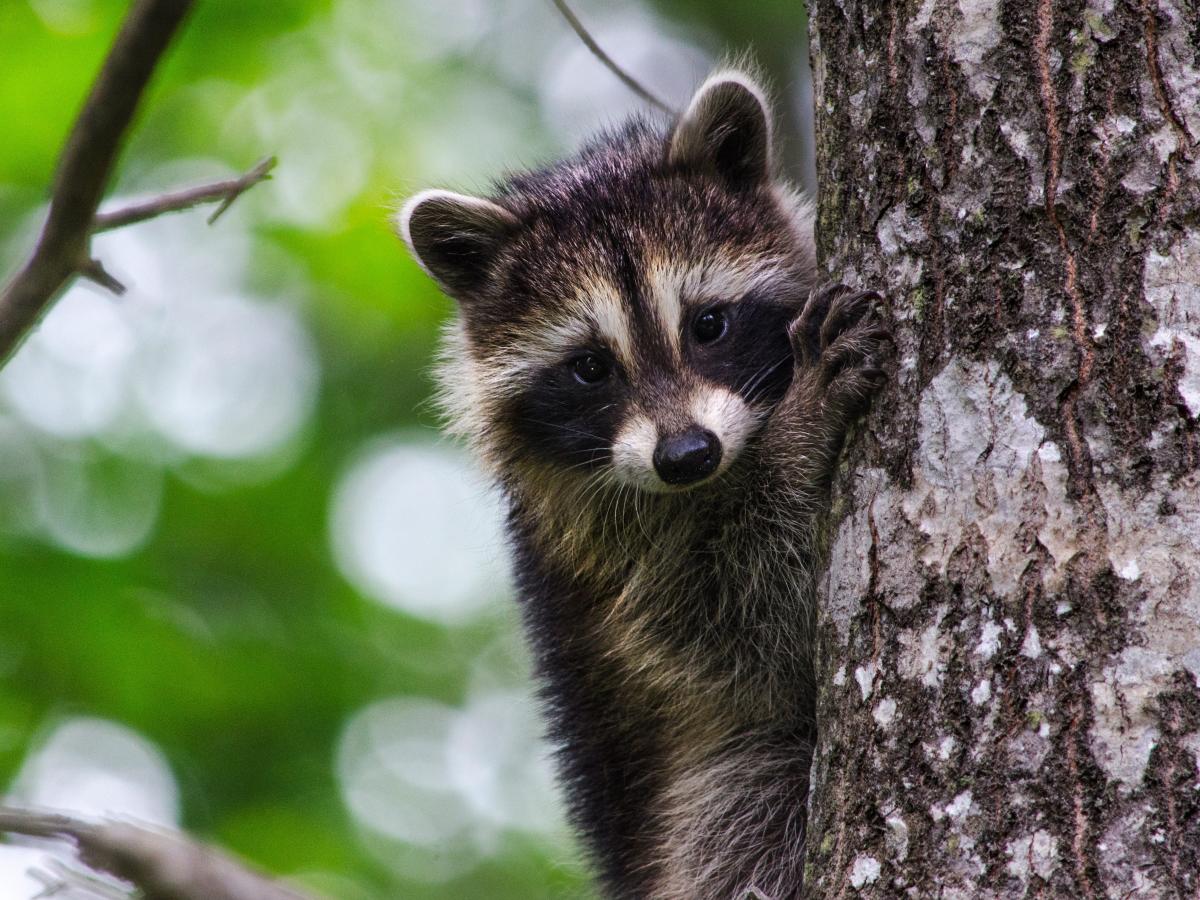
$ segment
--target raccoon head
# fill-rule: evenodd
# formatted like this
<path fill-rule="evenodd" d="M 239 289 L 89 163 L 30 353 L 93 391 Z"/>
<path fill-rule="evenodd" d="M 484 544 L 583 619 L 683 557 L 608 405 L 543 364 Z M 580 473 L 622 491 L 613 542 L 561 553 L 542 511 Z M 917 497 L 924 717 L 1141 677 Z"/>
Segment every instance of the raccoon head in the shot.
<path fill-rule="evenodd" d="M 811 289 L 815 273 L 810 212 L 794 192 L 776 178 L 772 147 L 772 122 L 762 89 L 742 72 L 727 72 L 708 79 L 670 129 L 638 119 L 586 146 L 578 156 L 546 169 L 509 178 L 489 199 L 430 189 L 407 201 L 396 220 L 399 230 L 418 262 L 458 304 L 460 314 L 449 335 L 441 377 L 443 398 L 453 424 L 470 438 L 503 478 L 556 473 L 572 478 L 604 473 L 618 483 L 652 491 L 676 491 L 712 481 L 735 465 L 789 385 L 794 364 L 785 328 Z"/>

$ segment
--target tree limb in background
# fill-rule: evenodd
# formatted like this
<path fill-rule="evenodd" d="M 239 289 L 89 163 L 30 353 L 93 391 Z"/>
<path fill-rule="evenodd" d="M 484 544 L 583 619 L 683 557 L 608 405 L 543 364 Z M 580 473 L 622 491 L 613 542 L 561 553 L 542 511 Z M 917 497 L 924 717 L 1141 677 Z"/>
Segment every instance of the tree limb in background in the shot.
<path fill-rule="evenodd" d="M 675 114 L 674 110 L 618 65 L 599 45 L 564 0 L 552 0 L 553 4 L 593 55 L 631 90 L 646 102 L 666 113 Z"/>
<path fill-rule="evenodd" d="M 277 162 L 276 157 L 267 157 L 241 176 L 158 195 L 109 212 L 97 213 L 93 220 L 90 232 L 94 234 L 147 220 L 166 213 L 185 210 L 202 204 L 220 201 L 218 208 L 208 217 L 208 224 L 213 224 L 241 194 L 259 182 L 268 179 Z M 119 295 L 125 291 L 124 285 L 104 269 L 98 259 L 88 259 L 78 267 L 78 274 Z"/>
<path fill-rule="evenodd" d="M 208 223 L 213 224 L 241 194 L 259 182 L 270 178 L 270 173 L 277 163 L 276 157 L 268 157 L 258 162 L 250 171 L 238 177 L 158 195 L 113 211 L 98 213 L 93 221 L 91 230 L 93 234 L 122 227 L 150 219 L 169 212 L 180 211 L 210 202 L 221 201 L 219 207 L 208 217 Z"/>
<path fill-rule="evenodd" d="M 223 201 L 210 222 L 246 189 L 267 177 L 275 160 L 265 160 L 241 178 L 169 194 L 111 213 L 96 215 L 124 137 L 157 64 L 193 5 L 193 0 L 136 0 L 127 16 L 74 125 L 59 159 L 47 219 L 32 255 L 0 293 L 0 365 L 9 358 L 15 348 L 74 276 L 82 275 L 119 294 L 124 287 L 90 254 L 90 237 L 96 232 L 143 220 L 162 213 L 217 200 Z"/>
<path fill-rule="evenodd" d="M 81 860 L 91 868 L 135 885 L 146 900 L 310 900 L 310 896 L 253 871 L 221 851 L 177 832 L 120 822 L 90 823 L 64 815 L 0 807 L 0 832 L 43 838 L 68 840 L 76 846 Z"/>

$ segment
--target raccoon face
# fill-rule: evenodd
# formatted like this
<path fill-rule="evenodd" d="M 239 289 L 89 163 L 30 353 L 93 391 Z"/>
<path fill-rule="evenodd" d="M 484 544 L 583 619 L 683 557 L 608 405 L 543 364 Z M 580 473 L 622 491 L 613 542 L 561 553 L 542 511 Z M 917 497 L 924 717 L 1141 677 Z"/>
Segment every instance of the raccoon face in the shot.
<path fill-rule="evenodd" d="M 504 350 L 513 359 L 513 385 L 520 385 L 502 414 L 523 446 L 542 459 L 585 472 L 606 466 L 620 482 L 653 491 L 672 491 L 695 485 L 726 471 L 759 428 L 790 382 L 793 362 L 785 328 L 796 307 L 788 301 L 789 284 L 766 280 L 762 262 L 746 273 L 716 259 L 698 268 L 666 259 L 636 266 L 646 273 L 622 289 L 597 275 L 572 289 L 576 299 L 554 319 L 542 303 L 537 318 L 523 320 L 522 332 L 531 337 L 538 351 Z"/>
<path fill-rule="evenodd" d="M 459 304 L 460 319 L 451 334 L 442 375 L 443 395 L 452 418 L 503 475 L 535 466 L 586 477 L 601 471 L 620 483 L 651 491 L 679 491 L 711 481 L 732 467 L 789 386 L 794 364 L 786 329 L 812 286 L 815 268 L 807 209 L 773 177 L 770 118 L 760 88 L 739 72 L 709 79 L 673 128 L 665 134 L 640 121 L 587 147 L 578 157 L 548 169 L 511 179 L 492 200 L 439 191 L 424 191 L 405 204 L 397 224 L 416 258 Z"/>

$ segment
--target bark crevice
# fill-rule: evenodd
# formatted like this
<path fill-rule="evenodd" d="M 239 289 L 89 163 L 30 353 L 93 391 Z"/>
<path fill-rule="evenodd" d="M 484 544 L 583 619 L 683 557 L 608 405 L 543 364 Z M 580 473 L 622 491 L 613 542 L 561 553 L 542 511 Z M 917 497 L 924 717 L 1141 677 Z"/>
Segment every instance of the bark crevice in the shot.
<path fill-rule="evenodd" d="M 1181 897 L 1196 893 L 1200 836 L 1200 721 L 1194 718 L 1200 680 L 1200 484 L 1195 429 L 1200 409 L 1200 171 L 1193 135 L 1200 134 L 1200 10 L 1188 0 L 947 4 L 818 0 L 811 5 L 820 176 L 819 251 L 829 278 L 886 292 L 898 353 L 894 376 L 856 443 L 842 479 L 820 626 L 821 740 L 816 760 L 809 850 L 812 896 Z"/>

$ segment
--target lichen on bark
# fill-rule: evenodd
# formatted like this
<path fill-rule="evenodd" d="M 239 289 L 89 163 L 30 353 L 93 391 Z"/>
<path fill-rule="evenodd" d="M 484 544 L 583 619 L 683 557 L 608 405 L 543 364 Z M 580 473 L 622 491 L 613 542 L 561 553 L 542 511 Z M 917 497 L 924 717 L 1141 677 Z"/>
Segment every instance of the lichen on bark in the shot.
<path fill-rule="evenodd" d="M 839 484 L 820 624 L 820 741 L 814 767 L 807 889 L 814 897 L 1191 897 L 1200 892 L 1200 464 L 1196 439 L 1200 383 L 1200 6 L 1187 0 L 988 2 L 984 0 L 816 0 L 810 5 L 817 118 L 820 256 L 829 278 L 884 291 L 897 345 L 892 378 L 849 453 Z"/>

